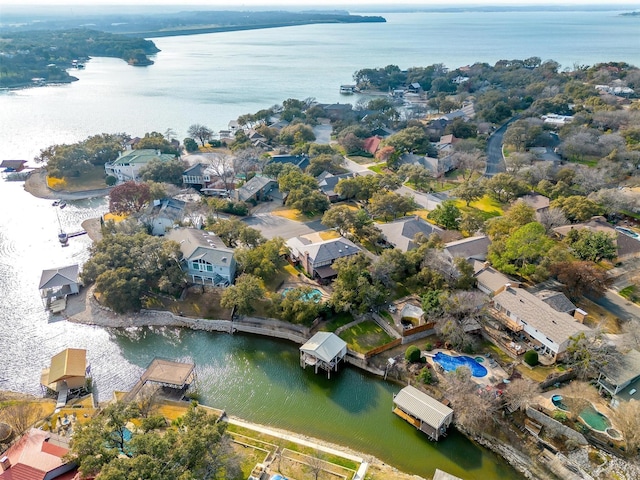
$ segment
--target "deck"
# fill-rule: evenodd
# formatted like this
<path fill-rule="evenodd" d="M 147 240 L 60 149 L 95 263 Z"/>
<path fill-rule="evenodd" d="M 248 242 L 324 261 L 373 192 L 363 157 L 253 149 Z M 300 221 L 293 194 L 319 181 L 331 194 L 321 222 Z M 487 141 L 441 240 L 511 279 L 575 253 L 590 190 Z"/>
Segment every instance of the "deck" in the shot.
<path fill-rule="evenodd" d="M 415 427 L 419 429 L 420 429 L 420 420 L 417 419 L 408 414 L 402 410 L 396 407 L 393 411 L 393 413 L 394 413 Z"/>
<path fill-rule="evenodd" d="M 132 389 L 123 397 L 122 401 L 126 403 L 131 402 L 145 385 L 148 382 L 156 383 L 174 388 L 183 388 L 188 385 L 193 381 L 194 377 L 195 364 L 190 363 L 178 362 L 155 358 L 150 364 Z"/>

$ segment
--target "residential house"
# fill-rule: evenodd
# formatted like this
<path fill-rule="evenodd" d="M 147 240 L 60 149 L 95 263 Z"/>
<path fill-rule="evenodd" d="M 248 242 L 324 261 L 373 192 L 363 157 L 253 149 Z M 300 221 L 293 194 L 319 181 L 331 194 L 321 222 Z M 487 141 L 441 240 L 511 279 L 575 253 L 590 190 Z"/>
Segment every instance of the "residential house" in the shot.
<path fill-rule="evenodd" d="M 377 127 L 371 131 L 371 135 L 373 136 L 377 136 L 383 138 L 385 138 L 393 134 L 394 132 L 384 127 Z"/>
<path fill-rule="evenodd" d="M 452 134 L 448 134 L 440 137 L 439 141 L 436 143 L 436 147 L 439 153 L 439 156 L 444 156 L 449 154 L 453 152 L 453 146 L 460 140 Z"/>
<path fill-rule="evenodd" d="M 640 240 L 632 237 L 615 228 L 607 222 L 605 218 L 601 216 L 594 216 L 591 220 L 587 222 L 559 227 L 554 228 L 553 231 L 561 237 L 565 237 L 573 229 L 579 230 L 584 229 L 594 232 L 605 232 L 613 237 L 616 246 L 617 256 L 620 261 L 640 255 Z"/>
<path fill-rule="evenodd" d="M 556 126 L 554 127 L 559 127 L 563 126 L 572 122 L 574 118 L 573 116 L 562 115 L 554 114 L 550 113 L 542 116 L 543 123 L 547 125 Z"/>
<path fill-rule="evenodd" d="M 323 109 L 328 119 L 335 120 L 345 120 L 354 117 L 354 113 L 351 104 L 347 103 L 346 104 L 336 103 L 338 104 L 320 105 Z"/>
<path fill-rule="evenodd" d="M 521 339 L 527 341 L 540 353 L 556 361 L 566 351 L 571 337 L 583 332 L 589 334 L 592 330 L 581 323 L 579 318 L 555 310 L 541 299 L 526 290 L 506 284 L 503 289 L 495 294 L 492 300 L 491 314 L 514 334 L 519 334 Z"/>
<path fill-rule="evenodd" d="M 518 201 L 524 202 L 527 205 L 534 209 L 536 217 L 539 221 L 541 214 L 549 210 L 550 206 L 550 199 L 543 195 L 533 192 L 531 193 L 519 198 Z"/>
<path fill-rule="evenodd" d="M 169 231 L 167 238 L 176 242 L 180 245 L 182 256 L 180 263 L 190 279 L 191 283 L 197 284 L 219 286 L 226 286 L 233 283 L 236 270 L 236 261 L 234 257 L 234 250 L 225 246 L 221 239 L 212 233 L 192 228 L 182 228 Z"/>
<path fill-rule="evenodd" d="M 153 236 L 164 236 L 166 232 L 184 220 L 185 214 L 186 202 L 171 198 L 154 200 L 145 213 L 140 217 L 140 221 L 149 227 Z"/>
<path fill-rule="evenodd" d="M 413 82 L 407 86 L 407 91 L 408 93 L 419 94 L 423 92 L 422 86 L 421 86 L 419 82 Z"/>
<path fill-rule="evenodd" d="M 70 480 L 75 479 L 78 473 L 76 464 L 65 459 L 70 449 L 69 444 L 69 439 L 53 433 L 38 429 L 31 428 L 15 443 L 6 451 L 0 459 L 0 480 Z"/>
<path fill-rule="evenodd" d="M 633 348 L 623 355 L 619 363 L 607 365 L 599 374 L 597 382 L 599 390 L 605 389 L 610 395 L 614 396 L 617 400 L 629 400 L 637 397 L 640 398 L 640 394 L 635 395 L 640 386 L 640 353 Z"/>
<path fill-rule="evenodd" d="M 487 256 L 490 243 L 488 236 L 480 235 L 446 243 L 445 244 L 444 253 L 450 260 L 452 263 L 455 258 L 460 257 L 467 260 L 471 259 L 485 261 Z"/>
<path fill-rule="evenodd" d="M 356 255 L 361 249 L 348 239 L 341 237 L 317 242 L 313 242 L 303 237 L 295 237 L 287 240 L 286 245 L 290 252 L 290 257 L 293 263 L 301 266 L 310 277 L 324 281 L 326 281 L 336 276 L 337 272 L 332 267 L 333 262 L 339 258 Z"/>
<path fill-rule="evenodd" d="M 446 431 L 453 421 L 453 410 L 432 397 L 412 386 L 406 386 L 393 398 L 394 407 L 393 412 L 414 426 L 428 435 L 431 439 L 436 441 L 446 435 Z"/>
<path fill-rule="evenodd" d="M 284 164 L 288 163 L 299 167 L 303 172 L 309 165 L 309 158 L 306 154 L 294 155 L 284 154 L 279 155 L 272 155 L 268 163 L 280 163 Z"/>
<path fill-rule="evenodd" d="M 396 248 L 404 252 L 415 249 L 418 245 L 414 242 L 417 234 L 422 234 L 427 238 L 433 233 L 441 235 L 444 231 L 438 227 L 423 220 L 419 217 L 413 216 L 398 219 L 391 222 L 380 224 L 376 224 L 376 227 L 381 230 L 387 242 Z"/>
<path fill-rule="evenodd" d="M 519 282 L 513 280 L 492 267 L 488 262 L 472 259 L 470 261 L 474 269 L 474 276 L 476 279 L 476 287 L 483 292 L 491 296 L 492 296 L 503 288 L 505 284 L 509 283 L 513 286 L 519 286 Z"/>
<path fill-rule="evenodd" d="M 570 300 L 568 297 L 561 292 L 552 290 L 545 289 L 535 292 L 535 295 L 554 309 L 559 312 L 566 313 L 570 315 L 574 315 L 578 309 Z M 586 317 L 586 312 L 584 314 Z"/>
<path fill-rule="evenodd" d="M 300 347 L 300 365 L 304 368 L 308 365 L 314 366 L 316 375 L 319 368 L 326 370 L 329 378 L 332 370 L 337 371 L 339 363 L 347 354 L 347 343 L 337 335 L 330 332 L 318 332 L 310 339 L 305 344 Z"/>
<path fill-rule="evenodd" d="M 217 174 L 212 166 L 201 163 L 191 166 L 184 171 L 182 177 L 183 184 L 186 186 L 195 188 L 199 190 L 209 185 L 213 179 L 217 178 Z"/>
<path fill-rule="evenodd" d="M 325 194 L 331 202 L 341 201 L 345 198 L 341 196 L 334 190 L 336 186 L 341 180 L 356 177 L 355 173 L 350 172 L 342 174 L 335 175 L 325 171 L 316 177 L 319 187 L 323 194 Z"/>
<path fill-rule="evenodd" d="M 273 197 L 276 193 L 279 194 L 278 186 L 278 182 L 270 177 L 262 176 L 255 176 L 252 178 L 239 188 L 233 191 L 233 194 L 236 201 L 253 202 L 266 201 Z"/>
<path fill-rule="evenodd" d="M 447 155 L 442 157 L 436 158 L 427 156 L 423 157 L 423 161 L 421 162 L 431 173 L 434 177 L 439 177 L 449 172 L 454 170 L 456 166 L 453 155 Z"/>
<path fill-rule="evenodd" d="M 371 154 L 371 155 L 375 155 L 381 144 L 382 138 L 376 135 L 374 135 L 365 139 L 363 145 L 363 150 Z"/>
<path fill-rule="evenodd" d="M 107 175 L 116 177 L 118 183 L 122 183 L 128 181 L 140 181 L 139 173 L 142 168 L 152 161 L 157 160 L 163 162 L 167 162 L 176 159 L 174 155 L 161 153 L 153 149 L 129 150 L 121 154 L 117 159 L 110 163 L 105 163 L 105 171 Z"/>

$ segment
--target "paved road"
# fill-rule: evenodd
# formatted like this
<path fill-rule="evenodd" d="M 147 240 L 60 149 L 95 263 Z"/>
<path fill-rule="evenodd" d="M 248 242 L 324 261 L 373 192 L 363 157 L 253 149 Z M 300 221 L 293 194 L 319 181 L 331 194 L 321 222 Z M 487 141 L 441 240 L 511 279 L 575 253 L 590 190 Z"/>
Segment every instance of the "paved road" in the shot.
<path fill-rule="evenodd" d="M 502 151 L 503 137 L 510 123 L 516 120 L 519 117 L 513 117 L 492 134 L 487 143 L 487 163 L 485 173 L 485 177 L 491 177 L 498 173 L 503 172 L 507 169 L 503 158 Z"/>
<path fill-rule="evenodd" d="M 617 294 L 616 290 L 608 290 L 605 294 L 605 296 L 598 299 L 593 299 L 594 302 L 604 308 L 611 313 L 621 319 L 627 321 L 631 320 L 640 321 L 640 307 Z"/>
<path fill-rule="evenodd" d="M 376 172 L 368 169 L 368 166 L 359 164 L 351 160 L 344 156 L 343 165 L 348 171 L 355 173 L 362 176 L 367 175 L 376 175 Z"/>

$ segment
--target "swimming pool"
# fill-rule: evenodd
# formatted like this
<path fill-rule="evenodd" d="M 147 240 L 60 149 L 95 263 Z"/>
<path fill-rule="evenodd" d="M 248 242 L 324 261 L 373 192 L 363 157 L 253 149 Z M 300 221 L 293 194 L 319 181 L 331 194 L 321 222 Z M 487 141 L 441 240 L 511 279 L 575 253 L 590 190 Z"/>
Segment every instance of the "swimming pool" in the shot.
<path fill-rule="evenodd" d="M 472 376 L 478 378 L 486 376 L 488 372 L 486 368 L 478 363 L 474 358 L 467 356 L 451 356 L 441 352 L 438 352 L 433 358 L 433 360 L 442 366 L 445 371 L 453 371 L 462 366 L 466 366 L 471 370 Z"/>
<path fill-rule="evenodd" d="M 611 426 L 611 424 L 607 417 L 598 411 L 591 405 L 590 405 L 580 412 L 579 416 L 588 426 L 594 430 L 602 432 L 606 432 Z"/>
<path fill-rule="evenodd" d="M 312 301 L 316 303 L 320 301 L 322 297 L 322 293 L 319 289 L 313 288 L 307 294 L 303 295 L 303 299 L 307 301 Z M 283 297 L 288 292 L 295 289 L 296 288 L 290 287 L 283 289 L 282 293 Z"/>

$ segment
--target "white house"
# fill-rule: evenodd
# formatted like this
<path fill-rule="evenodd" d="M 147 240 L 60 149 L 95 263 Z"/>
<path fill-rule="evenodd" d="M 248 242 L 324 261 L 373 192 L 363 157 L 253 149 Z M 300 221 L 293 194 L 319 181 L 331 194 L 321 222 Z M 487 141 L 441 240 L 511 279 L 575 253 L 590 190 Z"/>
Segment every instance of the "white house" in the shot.
<path fill-rule="evenodd" d="M 153 149 L 127 150 L 111 163 L 105 163 L 105 170 L 106 174 L 117 178 L 118 183 L 130 181 L 140 181 L 139 174 L 140 170 L 153 160 L 158 160 L 163 162 L 167 162 L 176 159 L 174 155 L 161 153 Z"/>

